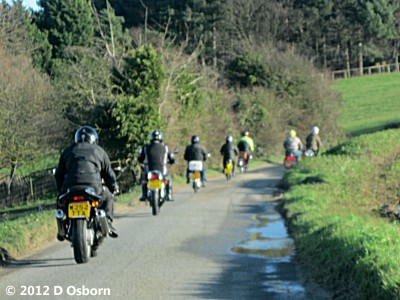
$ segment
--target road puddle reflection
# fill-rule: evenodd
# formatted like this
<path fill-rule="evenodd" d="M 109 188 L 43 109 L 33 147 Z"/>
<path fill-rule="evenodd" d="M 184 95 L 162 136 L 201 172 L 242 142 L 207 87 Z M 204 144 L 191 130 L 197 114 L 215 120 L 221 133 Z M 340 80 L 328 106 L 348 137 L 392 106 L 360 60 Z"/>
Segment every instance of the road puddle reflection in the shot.
<path fill-rule="evenodd" d="M 232 247 L 232 251 L 237 254 L 261 257 L 266 259 L 265 267 L 263 270 L 264 276 L 263 285 L 267 292 L 277 294 L 286 294 L 288 299 L 292 296 L 304 295 L 305 291 L 297 275 L 296 269 L 292 261 L 294 254 L 294 241 L 289 236 L 284 221 L 278 212 L 276 212 L 273 205 L 267 205 L 265 212 L 254 216 L 254 220 L 257 222 L 255 226 L 248 230 L 250 234 L 249 238 Z"/>
<path fill-rule="evenodd" d="M 274 209 L 272 205 L 271 207 L 267 207 L 268 211 L 265 213 L 257 215 L 254 217 L 258 222 L 257 226 L 248 230 L 251 234 L 249 238 L 245 241 L 240 243 L 232 248 L 233 253 L 262 256 L 269 258 L 286 258 L 291 256 L 294 250 L 294 242 L 288 235 L 287 230 L 281 217 Z"/>

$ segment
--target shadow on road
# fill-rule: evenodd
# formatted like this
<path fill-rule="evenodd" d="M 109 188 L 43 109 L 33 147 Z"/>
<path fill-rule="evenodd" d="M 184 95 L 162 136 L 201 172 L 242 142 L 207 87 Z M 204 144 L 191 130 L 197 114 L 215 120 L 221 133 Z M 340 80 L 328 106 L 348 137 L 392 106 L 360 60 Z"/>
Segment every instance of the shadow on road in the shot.
<path fill-rule="evenodd" d="M 12 261 L 7 264 L 2 267 L 7 270 L 26 268 L 50 268 L 64 266 L 76 266 L 76 264 L 73 258 L 56 258 L 52 259 L 36 259 L 16 260 Z"/>

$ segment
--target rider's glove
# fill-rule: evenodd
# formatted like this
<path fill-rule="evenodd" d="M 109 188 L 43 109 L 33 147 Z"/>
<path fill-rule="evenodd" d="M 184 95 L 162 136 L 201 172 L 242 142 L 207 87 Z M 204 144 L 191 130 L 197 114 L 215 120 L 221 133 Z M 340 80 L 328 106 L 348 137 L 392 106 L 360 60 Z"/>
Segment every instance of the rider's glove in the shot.
<path fill-rule="evenodd" d="M 114 189 L 113 194 L 119 194 L 120 192 L 120 190 L 118 185 L 117 182 L 114 186 Z"/>

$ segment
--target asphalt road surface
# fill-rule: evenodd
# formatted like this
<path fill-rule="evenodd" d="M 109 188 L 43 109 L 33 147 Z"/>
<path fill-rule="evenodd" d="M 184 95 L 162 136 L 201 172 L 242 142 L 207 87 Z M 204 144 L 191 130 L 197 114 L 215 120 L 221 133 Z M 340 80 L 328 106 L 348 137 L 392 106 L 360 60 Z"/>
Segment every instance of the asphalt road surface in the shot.
<path fill-rule="evenodd" d="M 229 181 L 222 176 L 211 180 L 196 194 L 188 187 L 175 192 L 175 202 L 166 202 L 158 216 L 152 216 L 150 207 L 145 207 L 119 215 L 114 224 L 120 234 L 118 239 L 107 238 L 100 248 L 98 257 L 92 258 L 85 264 L 76 264 L 69 243 L 56 241 L 36 254 L 11 264 L 0 271 L 0 299 L 157 299 L 329 299 L 319 288 L 305 280 L 295 262 L 293 241 L 288 236 L 282 220 L 273 207 L 275 186 L 283 174 L 282 166 L 269 166 L 251 169 L 247 174 L 239 174 Z"/>

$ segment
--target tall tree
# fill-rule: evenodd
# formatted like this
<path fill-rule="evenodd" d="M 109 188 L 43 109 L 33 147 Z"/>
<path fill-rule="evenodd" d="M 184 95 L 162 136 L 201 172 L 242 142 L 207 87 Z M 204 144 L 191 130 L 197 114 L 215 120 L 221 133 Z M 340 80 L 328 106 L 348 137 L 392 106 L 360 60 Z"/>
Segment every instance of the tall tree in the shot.
<path fill-rule="evenodd" d="M 63 53 L 65 48 L 71 46 L 89 46 L 93 42 L 94 32 L 94 28 L 91 4 L 91 0 L 39 0 L 38 4 L 42 7 L 39 17 L 38 24 L 41 30 L 48 32 L 49 41 L 53 47 L 53 57 L 59 58 L 63 58 Z"/>
<path fill-rule="evenodd" d="M 11 167 L 11 178 L 19 165 L 46 154 L 55 149 L 49 139 L 60 133 L 55 131 L 58 126 L 62 121 L 56 122 L 58 114 L 52 108 L 52 89 L 48 78 L 33 68 L 30 57 L 22 54 L 16 55 L 5 50 L 2 45 L 3 39 L 0 37 L 0 140 L 0 168 Z"/>
<path fill-rule="evenodd" d="M 123 91 L 113 112 L 113 114 L 119 123 L 118 128 L 119 128 L 121 137 L 126 137 L 128 142 L 127 147 L 133 156 L 136 148 L 146 142 L 149 133 L 161 125 L 161 121 L 159 109 L 160 95 L 161 88 L 165 75 L 165 71 L 162 65 L 160 57 L 154 48 L 150 45 L 146 45 L 136 50 L 131 50 L 124 59 L 125 63 L 121 72 L 118 77 L 118 83 Z"/>

